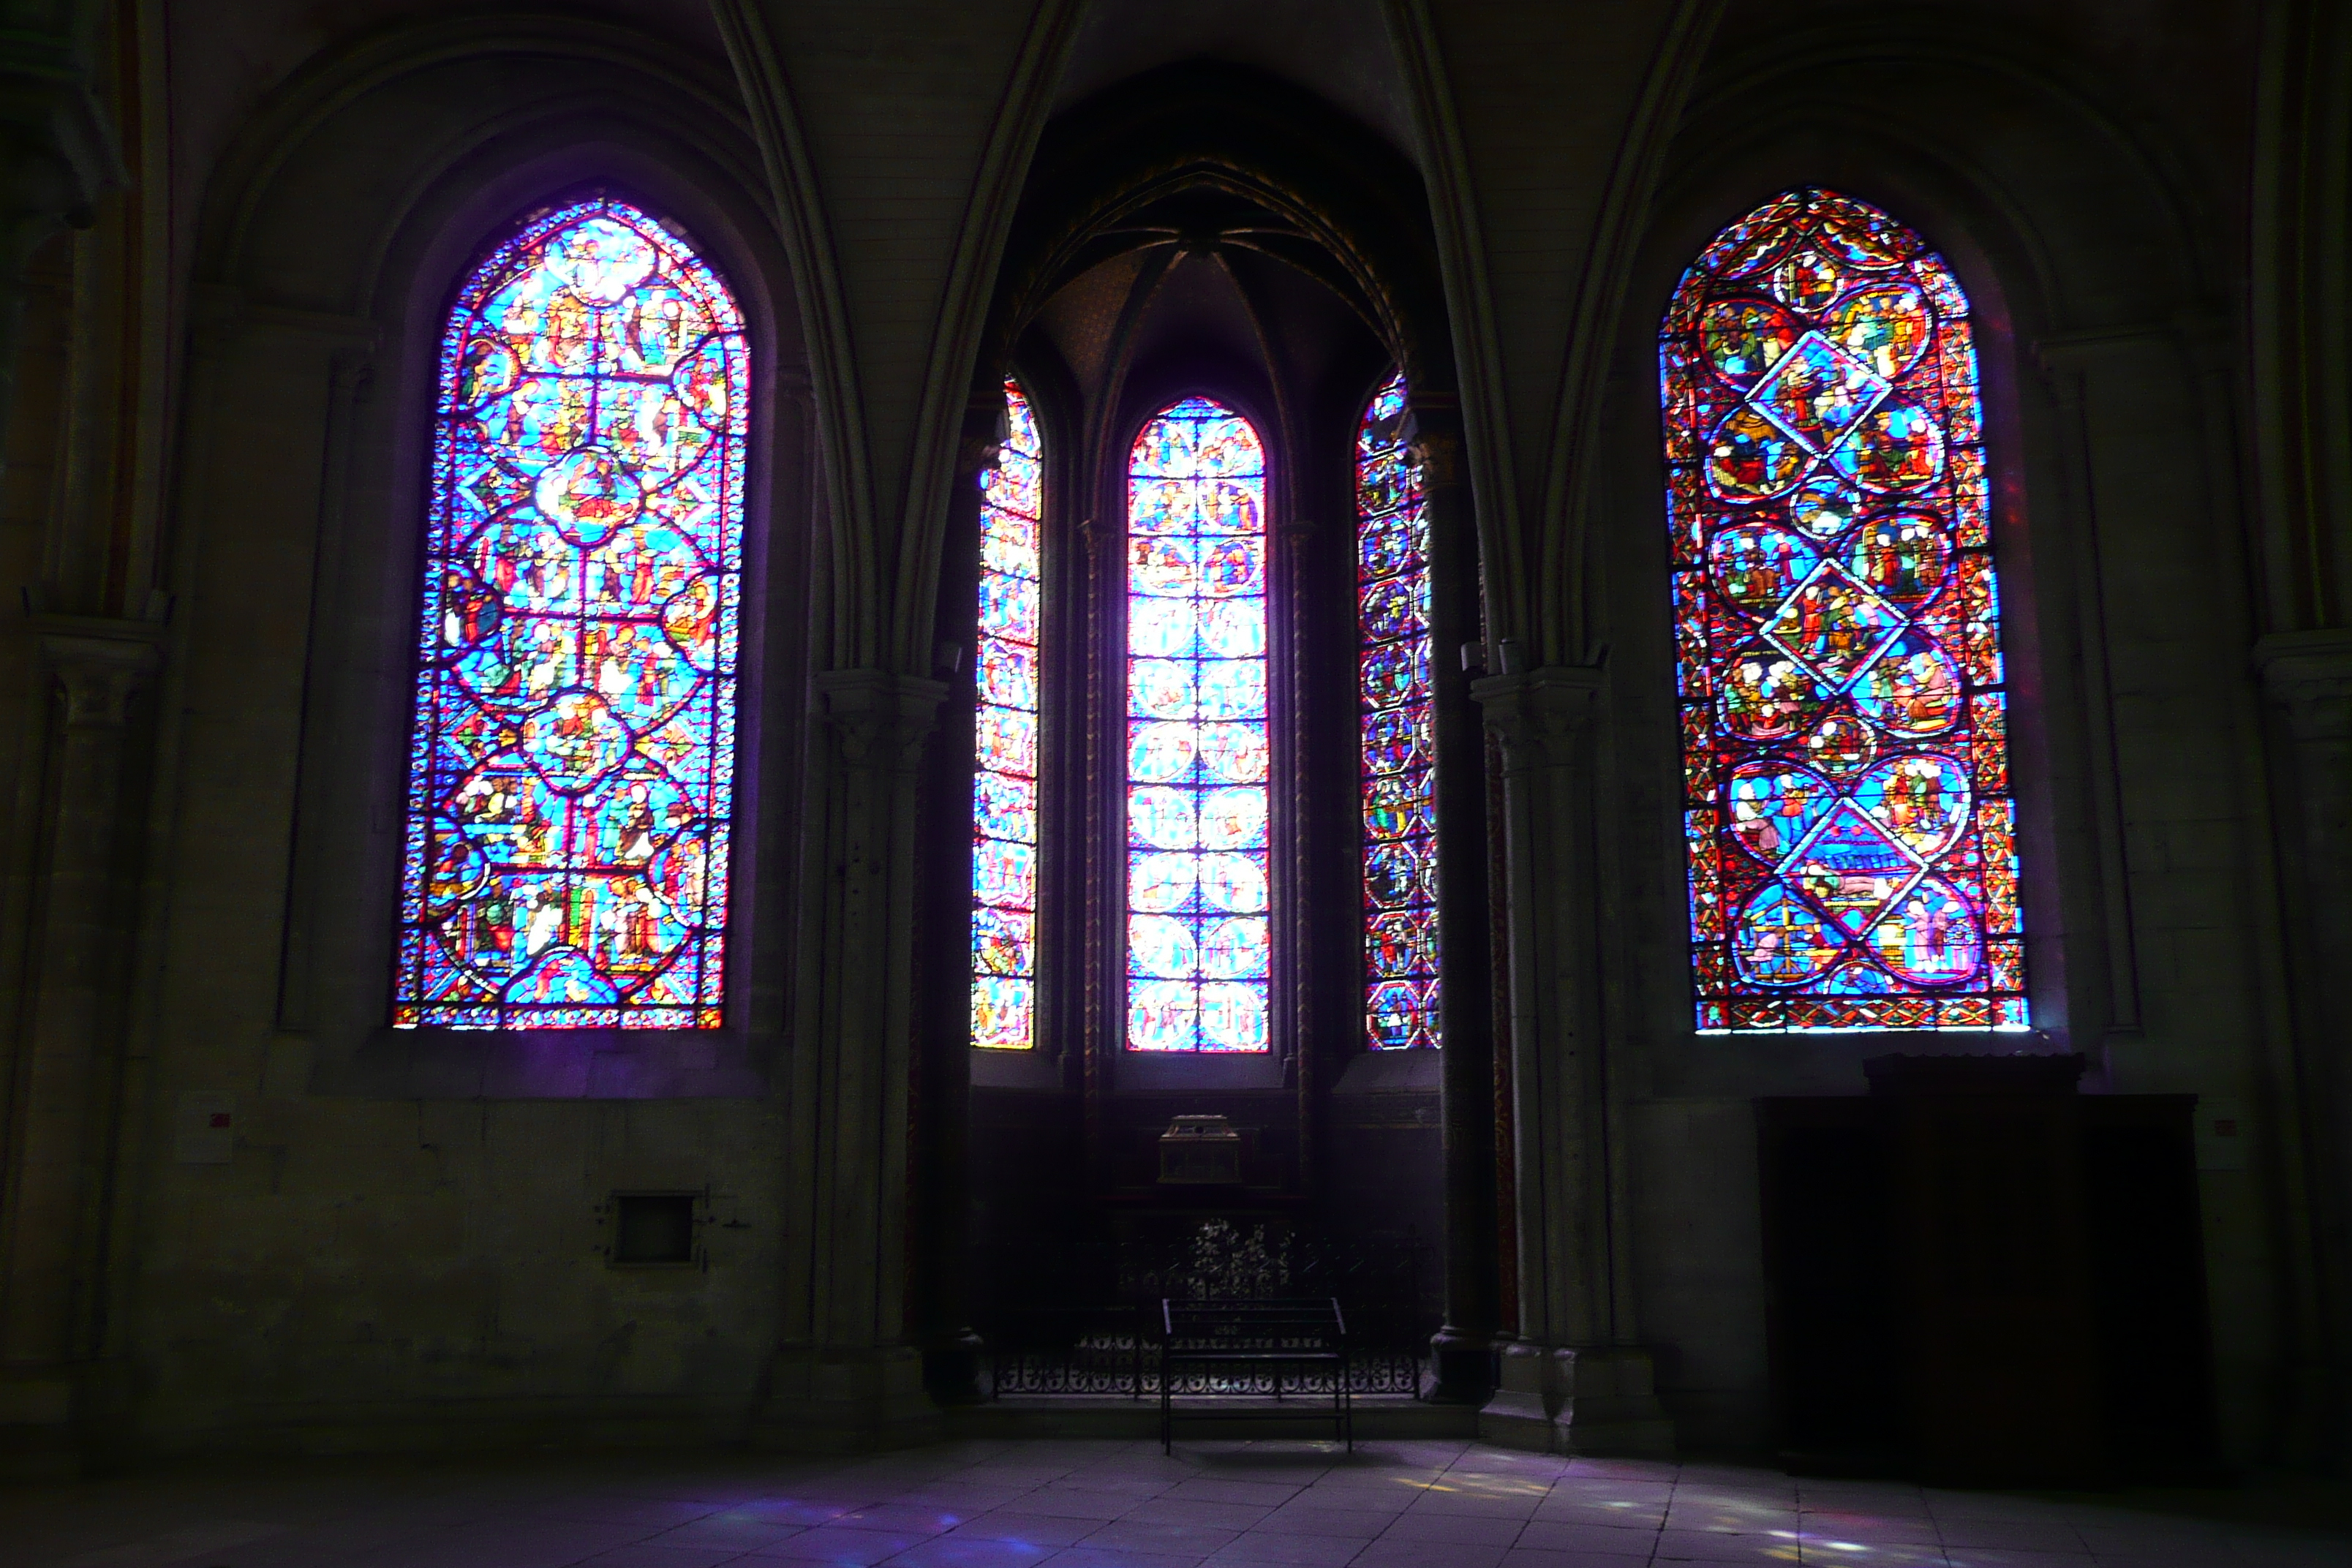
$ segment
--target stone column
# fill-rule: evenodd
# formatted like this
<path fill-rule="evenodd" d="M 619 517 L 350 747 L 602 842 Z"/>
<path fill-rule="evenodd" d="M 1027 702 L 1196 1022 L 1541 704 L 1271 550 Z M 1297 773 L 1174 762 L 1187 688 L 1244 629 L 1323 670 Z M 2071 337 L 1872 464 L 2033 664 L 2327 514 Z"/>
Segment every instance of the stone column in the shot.
<path fill-rule="evenodd" d="M 920 804 L 924 848 L 917 909 L 925 947 L 918 975 L 923 1003 L 913 1131 L 919 1184 L 916 1280 L 926 1386 L 941 1405 L 978 1401 L 981 1342 L 971 1329 L 967 1255 L 971 1197 L 970 1145 L 971 1062 L 969 976 L 973 845 L 971 809 L 976 723 L 978 549 L 983 481 L 999 461 L 1004 410 L 1002 395 L 967 407 L 950 503 L 937 630 L 938 673 L 946 685 L 931 762 L 922 770 L 932 796 Z"/>
<path fill-rule="evenodd" d="M 1443 1153 L 1446 1205 L 1444 1322 L 1432 1341 L 1435 1381 L 1429 1396 L 1444 1403 L 1480 1404 L 1493 1392 L 1492 1353 L 1499 1314 L 1495 1184 L 1494 1030 L 1486 868 L 1485 750 L 1481 725 L 1456 649 L 1476 637 L 1476 543 L 1471 495 L 1463 472 L 1458 409 L 1453 399 L 1422 395 L 1412 401 L 1411 441 L 1419 468 L 1429 534 L 1438 820 L 1442 824 L 1438 900 L 1441 943 Z"/>
<path fill-rule="evenodd" d="M 801 1005 L 793 1048 L 791 1136 L 805 1144 L 795 1173 L 806 1175 L 801 1208 L 791 1216 L 784 1339 L 775 1361 L 758 1437 L 779 1447 L 835 1449 L 922 1441 L 937 1434 L 937 1408 L 924 1391 L 921 1357 L 908 1319 L 910 1072 L 918 1013 L 913 970 L 919 783 L 926 743 L 946 689 L 935 680 L 870 668 L 827 671 L 815 680 L 824 732 L 811 792 L 817 810 Z"/>
<path fill-rule="evenodd" d="M 2344 1414 L 2352 1396 L 2352 1063 L 2344 1053 L 2352 1037 L 2352 1001 L 2336 970 L 2352 950 L 2352 629 L 2267 636 L 2253 650 L 2267 696 L 2281 711 L 2286 754 L 2281 759 L 2294 801 L 2282 870 L 2290 909 L 2288 952 L 2293 970 L 2306 1123 L 2302 1131 L 2314 1161 L 2315 1206 L 2332 1388 L 2324 1404 L 2334 1429 L 2319 1435 L 2341 1464 L 2352 1449 L 2352 1420 Z"/>
<path fill-rule="evenodd" d="M 1500 1388 L 1479 1413 L 1480 1436 L 1510 1446 L 1560 1452 L 1668 1453 L 1673 1429 L 1655 1396 L 1650 1360 L 1614 1310 L 1617 1241 L 1610 1223 L 1612 1113 L 1600 995 L 1590 718 L 1601 692 L 1601 672 L 1588 668 L 1553 668 L 1489 676 L 1472 687 L 1503 744 L 1511 1011 L 1508 1034 L 1514 1094 L 1520 1323 L 1502 1359 Z"/>
<path fill-rule="evenodd" d="M 26 1021 L 9 1078 L 0 1194 L 0 1446 L 17 1462 L 70 1462 L 73 1426 L 97 1345 L 110 1160 L 117 1121 L 118 1045 L 130 975 L 125 957 L 131 922 L 123 864 L 131 836 L 121 804 L 130 699 L 157 668 L 159 627 L 93 618 L 50 616 L 38 621 L 42 653 L 59 700 L 50 739 L 35 921 L 26 947 Z"/>

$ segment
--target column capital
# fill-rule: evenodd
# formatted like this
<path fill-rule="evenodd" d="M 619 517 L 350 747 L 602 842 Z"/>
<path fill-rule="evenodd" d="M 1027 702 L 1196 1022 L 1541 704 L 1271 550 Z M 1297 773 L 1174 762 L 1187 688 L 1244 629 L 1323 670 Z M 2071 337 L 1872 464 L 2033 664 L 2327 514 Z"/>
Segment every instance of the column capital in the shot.
<path fill-rule="evenodd" d="M 0 201 L 11 249 L 5 261 L 11 269 L 21 264 L 35 245 L 59 226 L 87 226 L 94 202 L 104 191 L 129 184 L 112 127 L 87 80 L 87 68 L 68 39 L 20 35 L 13 40 L 22 51 L 0 72 L 0 156 L 8 175 Z"/>
<path fill-rule="evenodd" d="M 824 719 L 839 735 L 843 752 L 851 763 L 897 768 L 911 766 L 919 757 L 923 742 L 935 724 L 937 710 L 950 689 L 939 680 L 870 668 L 824 671 L 814 679 Z"/>
<path fill-rule="evenodd" d="M 1596 666 L 1550 667 L 1486 677 L 1472 682 L 1471 692 L 1485 710 L 1486 721 L 1503 738 L 1507 771 L 1568 765 L 1578 760 L 1580 742 L 1602 686 L 1603 671 Z"/>
<path fill-rule="evenodd" d="M 984 434 L 975 434 L 968 431 L 959 439 L 956 464 L 956 482 L 960 485 L 968 484 L 978 485 L 983 473 L 999 466 L 1003 446 L 1001 439 L 992 430 Z"/>
<path fill-rule="evenodd" d="M 1421 429 L 1415 432 L 1408 441 L 1408 448 L 1419 468 L 1423 489 L 1441 489 L 1459 484 L 1462 471 L 1462 438 L 1458 433 L 1449 430 Z"/>
<path fill-rule="evenodd" d="M 2266 697 L 2284 710 L 2296 739 L 2305 742 L 2336 741 L 2352 737 L 2352 630 L 2341 629 L 2278 634 L 2261 638 L 2252 650 L 2253 664 L 2261 675 Z"/>
<path fill-rule="evenodd" d="M 66 693 L 68 729 L 119 729 L 125 721 L 129 699 L 159 668 L 164 627 L 152 623 L 82 616 L 44 616 L 34 617 L 44 659 Z"/>

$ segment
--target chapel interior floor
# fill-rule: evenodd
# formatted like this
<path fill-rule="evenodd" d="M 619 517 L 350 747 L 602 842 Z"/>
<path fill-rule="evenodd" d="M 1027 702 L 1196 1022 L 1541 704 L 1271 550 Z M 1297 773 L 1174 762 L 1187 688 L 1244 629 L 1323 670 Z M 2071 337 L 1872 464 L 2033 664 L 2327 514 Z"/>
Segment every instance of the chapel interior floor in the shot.
<path fill-rule="evenodd" d="M 180 1464 L 110 1479 L 0 1488 L 0 1564 L 71 1568 L 812 1568 L 822 1563 L 921 1568 L 1182 1568 L 1200 1563 L 1342 1568 L 1631 1568 L 1645 1563 L 1815 1563 L 2020 1568 L 2338 1566 L 2352 1560 L 2352 1521 L 2342 1489 L 2309 1483 L 2224 1491 L 2062 1495 L 1936 1490 L 1901 1483 L 1797 1479 L 1757 1466 L 1546 1458 L 1462 1441 L 1375 1440 L 1345 1456 L 1334 1445 L 1280 1441 L 1181 1443 L 1171 1458 L 1146 1441 L 964 1441 L 854 1459 L 801 1460 L 743 1453 L 554 1455 L 425 1460 L 387 1458 Z"/>

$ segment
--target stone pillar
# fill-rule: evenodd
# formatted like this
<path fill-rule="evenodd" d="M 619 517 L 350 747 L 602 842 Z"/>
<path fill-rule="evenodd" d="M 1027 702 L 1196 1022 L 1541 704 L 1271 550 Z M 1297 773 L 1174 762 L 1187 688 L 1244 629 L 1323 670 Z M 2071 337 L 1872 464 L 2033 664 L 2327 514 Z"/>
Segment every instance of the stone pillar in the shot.
<path fill-rule="evenodd" d="M 982 1342 L 972 1331 L 967 1265 L 971 1061 L 969 976 L 973 845 L 971 812 L 977 700 L 976 625 L 980 561 L 978 546 L 983 481 L 999 461 L 1004 410 L 1002 394 L 967 407 L 950 495 L 937 631 L 938 673 L 946 684 L 931 762 L 923 769 L 932 796 L 920 804 L 924 849 L 917 907 L 926 949 L 918 972 L 923 1001 L 913 1130 L 919 1205 L 915 1288 L 927 1389 L 940 1404 L 977 1402 Z"/>
<path fill-rule="evenodd" d="M 1673 1429 L 1655 1396 L 1650 1360 L 1615 1309 L 1618 1240 L 1610 1223 L 1612 1120 L 1600 995 L 1590 719 L 1601 688 L 1597 668 L 1554 668 L 1487 676 L 1472 689 L 1503 742 L 1511 1013 L 1509 1024 L 1517 1173 L 1519 1324 L 1502 1358 L 1500 1388 L 1479 1413 L 1480 1436 L 1505 1445 L 1557 1452 L 1664 1454 L 1672 1451 Z"/>
<path fill-rule="evenodd" d="M 2352 1061 L 2346 1058 L 2347 1042 L 2352 1042 L 2352 1001 L 2336 971 L 2352 947 L 2352 629 L 2268 636 L 2253 650 L 2266 694 L 2281 711 L 2286 754 L 2282 760 L 2294 803 L 2282 868 L 2290 909 L 2288 952 L 2293 970 L 2306 1122 L 2303 1134 L 2314 1162 L 2315 1205 L 2332 1388 L 2323 1403 L 2334 1429 L 2319 1436 L 2341 1468 L 2352 1450 Z"/>
<path fill-rule="evenodd" d="M 131 923 L 123 863 L 131 836 L 121 805 L 126 723 L 131 698 L 158 667 L 158 626 L 55 616 L 39 620 L 41 650 L 59 700 L 50 742 L 35 918 L 26 946 L 26 1016 L 8 1086 L 0 1193 L 0 1452 L 16 1466 L 68 1466 L 100 1338 L 109 1165 L 117 1122 L 118 1049 L 130 974 L 125 957 Z"/>
<path fill-rule="evenodd" d="M 918 810 L 923 752 L 946 688 L 935 680 L 869 668 L 820 674 L 815 682 L 824 732 L 811 792 L 817 808 L 803 984 L 793 1051 L 791 1132 L 801 1208 L 790 1216 L 784 1328 L 757 1436 L 771 1446 L 824 1450 L 919 1442 L 937 1435 L 938 1409 L 924 1391 L 921 1356 L 908 1318 L 910 1071 L 917 1016 L 914 969 Z"/>
<path fill-rule="evenodd" d="M 1495 1183 L 1494 1037 L 1486 863 L 1485 750 L 1482 730 L 1457 648 L 1476 638 L 1476 541 L 1472 500 L 1463 470 L 1458 409 L 1453 399 L 1420 395 L 1412 401 L 1411 440 L 1419 468 L 1429 533 L 1438 819 L 1442 826 L 1438 903 L 1441 942 L 1443 1152 L 1446 1211 L 1444 1322 L 1431 1342 L 1435 1378 L 1428 1395 L 1440 1403 L 1483 1404 L 1493 1390 L 1492 1355 L 1499 1313 Z"/>

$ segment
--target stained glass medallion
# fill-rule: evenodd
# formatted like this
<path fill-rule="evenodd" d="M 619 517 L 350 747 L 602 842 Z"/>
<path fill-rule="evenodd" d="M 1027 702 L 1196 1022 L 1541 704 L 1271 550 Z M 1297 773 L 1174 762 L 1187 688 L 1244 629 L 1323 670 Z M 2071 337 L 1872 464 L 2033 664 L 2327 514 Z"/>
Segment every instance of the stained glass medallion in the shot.
<path fill-rule="evenodd" d="M 1146 423 L 1130 450 L 1127 582 L 1127 1047 L 1141 1051 L 1262 1052 L 1270 1049 L 1267 636 L 1264 446 L 1249 421 L 1213 401 L 1187 397 Z"/>
<path fill-rule="evenodd" d="M 1916 234 L 1866 204 L 1814 188 L 1779 196 L 1720 234 L 1681 280 L 1660 338 L 1697 1025 L 1703 1032 L 2026 1028 L 2029 1024 L 1994 560 L 1991 555 L 1980 402 L 1968 302 L 1948 268 Z"/>
<path fill-rule="evenodd" d="M 1427 527 L 1419 469 L 1403 440 L 1407 389 L 1400 374 L 1375 393 L 1360 424 L 1357 443 L 1357 581 L 1366 1045 L 1377 1050 L 1440 1045 L 1433 689 Z"/>
<path fill-rule="evenodd" d="M 977 637 L 978 724 L 973 811 L 974 863 L 971 1012 L 972 1045 L 985 1049 L 1024 1049 L 1034 1044 L 1038 796 L 1040 529 L 1042 448 L 1032 408 L 1016 384 L 1005 384 L 1005 437 L 995 468 L 983 476 L 981 522 L 982 565 Z"/>
<path fill-rule="evenodd" d="M 741 316 L 720 279 L 677 236 L 638 208 L 600 197 L 537 216 L 479 266 L 461 289 L 443 339 L 404 845 L 403 900 L 393 1018 L 396 1027 L 717 1027 L 721 1025 L 734 749 L 736 659 L 750 364 Z"/>

